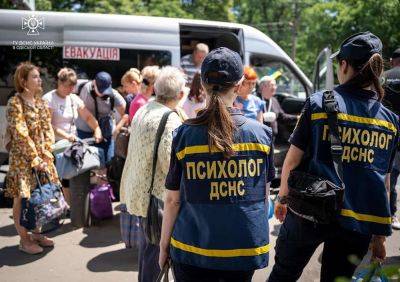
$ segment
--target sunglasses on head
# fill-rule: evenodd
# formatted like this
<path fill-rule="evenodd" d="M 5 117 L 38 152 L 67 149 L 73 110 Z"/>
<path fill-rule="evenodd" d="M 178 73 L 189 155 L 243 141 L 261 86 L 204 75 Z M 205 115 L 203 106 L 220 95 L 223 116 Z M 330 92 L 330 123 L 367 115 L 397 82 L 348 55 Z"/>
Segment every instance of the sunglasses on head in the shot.
<path fill-rule="evenodd" d="M 147 86 L 151 85 L 150 84 L 149 80 L 148 80 L 145 78 L 141 81 Z"/>

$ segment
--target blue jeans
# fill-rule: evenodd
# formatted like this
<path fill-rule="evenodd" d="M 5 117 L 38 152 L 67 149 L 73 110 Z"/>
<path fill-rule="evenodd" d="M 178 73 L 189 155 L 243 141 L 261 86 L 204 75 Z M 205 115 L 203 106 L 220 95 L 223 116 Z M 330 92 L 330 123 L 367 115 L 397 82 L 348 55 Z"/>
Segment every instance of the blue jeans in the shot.
<path fill-rule="evenodd" d="M 106 165 L 108 165 L 114 156 L 114 152 L 115 142 L 112 138 L 109 138 L 109 140 L 103 141 L 101 143 L 95 144 L 93 145 L 99 148 L 103 149 L 104 152 Z M 93 133 L 91 132 L 86 132 L 78 129 L 77 131 L 78 133 L 78 137 L 81 139 L 91 138 L 93 137 Z"/>
<path fill-rule="evenodd" d="M 354 255 L 361 260 L 367 253 L 371 236 L 347 230 L 336 224 L 323 225 L 321 224 L 316 224 L 301 218 L 288 211 L 286 218 L 280 229 L 275 248 L 276 252 L 275 259 L 275 264 L 268 281 L 271 282 L 296 282 L 300 277 L 304 268 L 307 264 L 318 246 L 324 242 L 320 282 L 333 282 L 337 277 L 341 276 L 351 278 L 357 266 L 350 262 L 347 257 Z"/>

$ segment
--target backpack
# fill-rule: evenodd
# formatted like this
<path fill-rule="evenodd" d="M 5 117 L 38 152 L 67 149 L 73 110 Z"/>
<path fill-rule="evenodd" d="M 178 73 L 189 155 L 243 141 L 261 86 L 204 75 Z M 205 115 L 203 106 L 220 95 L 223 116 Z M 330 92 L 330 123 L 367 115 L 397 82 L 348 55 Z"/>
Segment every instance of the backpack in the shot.
<path fill-rule="evenodd" d="M 76 95 L 80 96 L 81 91 L 84 86 L 88 81 L 89 83 L 89 80 L 85 79 L 78 79 L 77 83 L 73 91 Z"/>
<path fill-rule="evenodd" d="M 113 217 L 112 200 L 115 199 L 111 185 L 107 183 L 102 185 L 96 185 L 91 189 L 89 197 L 90 199 L 90 208 L 92 216 L 97 219 L 105 219 Z"/>

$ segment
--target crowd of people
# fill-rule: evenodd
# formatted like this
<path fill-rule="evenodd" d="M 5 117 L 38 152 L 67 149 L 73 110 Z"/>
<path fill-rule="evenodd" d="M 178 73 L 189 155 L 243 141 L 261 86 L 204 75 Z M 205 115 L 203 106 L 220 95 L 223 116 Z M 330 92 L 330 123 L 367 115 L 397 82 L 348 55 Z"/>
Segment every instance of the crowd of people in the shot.
<path fill-rule="evenodd" d="M 44 247 L 54 246 L 54 241 L 36 232 L 31 233 L 19 224 L 22 198 L 28 198 L 37 184 L 31 169 L 48 172 L 52 182 L 61 184 L 67 202 L 71 203 L 68 180 L 58 179 L 51 147 L 56 141 L 65 140 L 72 142 L 94 136 L 96 146 L 103 149 L 106 169 L 115 158 L 115 141 L 124 128 L 129 128 L 129 140 L 120 182 L 120 200 L 137 224 L 137 241 L 139 268 L 139 281 L 155 281 L 160 272 L 171 260 L 176 281 L 251 281 L 255 269 L 267 267 L 269 249 L 268 202 L 270 183 L 275 177 L 273 141 L 278 134 L 278 123 L 298 121 L 289 141 L 291 145 L 282 169 L 281 184 L 274 213 L 282 223 L 276 246 L 275 264 L 268 281 L 296 281 L 319 244 L 325 243 L 322 258 L 321 281 L 332 281 L 339 276 L 351 277 L 357 265 L 348 260 L 349 254 L 363 258 L 370 245 L 373 259 L 381 261 L 385 258 L 385 238 L 391 234 L 392 228 L 400 229 L 396 215 L 396 182 L 400 171 L 397 150 L 399 126 L 398 117 L 381 103 L 387 101 L 395 111 L 400 109 L 400 49 L 393 54 L 392 63 L 395 70 L 385 73 L 391 91 L 386 101 L 379 77 L 383 74 L 382 43 L 376 35 L 366 32 L 347 37 L 336 54 L 338 85 L 330 98 L 335 102 L 337 131 L 340 150 L 339 174 L 330 144 L 333 130 L 327 130 L 330 113 L 326 113 L 323 91 L 308 97 L 301 115 L 286 114 L 274 96 L 277 89 L 275 78 L 271 76 L 259 76 L 253 67 L 243 66 L 241 57 L 235 52 L 223 47 L 209 51 L 207 44 L 198 43 L 192 53 L 183 57 L 180 69 L 170 66 L 148 66 L 140 70 L 131 67 L 122 77 L 120 91 L 114 90 L 111 76 L 105 71 L 98 72 L 93 79 L 77 88 L 77 76 L 73 69 L 63 68 L 57 73 L 57 88 L 43 95 L 39 69 L 29 62 L 21 63 L 14 74 L 16 93 L 8 102 L 7 115 L 9 141 L 10 169 L 7 176 L 7 195 L 14 198 L 13 217 L 20 239 L 20 250 L 29 254 L 42 253 Z M 289 188 L 291 173 L 305 162 L 308 173 L 317 175 L 345 189 L 340 210 L 331 224 L 322 224 L 294 208 Z M 148 239 L 148 219 L 152 196 L 164 202 L 164 209 L 159 243 Z"/>

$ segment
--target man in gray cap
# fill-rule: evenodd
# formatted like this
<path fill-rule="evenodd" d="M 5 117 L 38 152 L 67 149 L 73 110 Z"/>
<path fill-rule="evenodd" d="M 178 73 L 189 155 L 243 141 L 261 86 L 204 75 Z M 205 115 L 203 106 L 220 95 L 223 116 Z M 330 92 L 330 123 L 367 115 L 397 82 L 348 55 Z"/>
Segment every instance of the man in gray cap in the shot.
<path fill-rule="evenodd" d="M 114 141 L 112 137 L 112 133 L 115 127 L 114 108 L 121 118 L 125 113 L 126 102 L 120 94 L 112 88 L 112 79 L 109 73 L 105 72 L 100 72 L 96 74 L 95 79 L 86 83 L 82 88 L 79 94 L 80 97 L 83 101 L 86 107 L 95 117 L 99 123 L 104 139 L 104 141 L 96 145 L 104 150 L 106 161 L 106 163 L 109 163 L 114 155 Z M 92 130 L 83 119 L 78 118 L 76 123 L 78 131 L 78 135 L 80 139 L 89 138 L 93 135 Z"/>
<path fill-rule="evenodd" d="M 398 115 L 400 114 L 400 48 L 397 48 L 393 53 L 390 61 L 392 68 L 384 73 L 384 83 L 385 97 L 384 101 L 385 105 Z M 397 205 L 397 193 L 396 188 L 397 180 L 400 174 L 400 154 L 398 151 L 395 158 L 391 175 L 390 184 L 390 207 L 392 218 L 392 228 L 400 231 L 400 220 L 396 217 Z"/>

